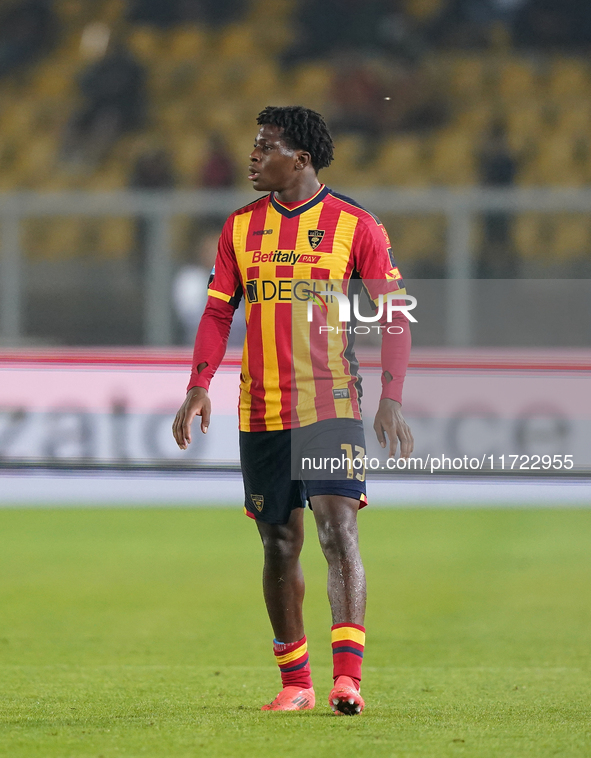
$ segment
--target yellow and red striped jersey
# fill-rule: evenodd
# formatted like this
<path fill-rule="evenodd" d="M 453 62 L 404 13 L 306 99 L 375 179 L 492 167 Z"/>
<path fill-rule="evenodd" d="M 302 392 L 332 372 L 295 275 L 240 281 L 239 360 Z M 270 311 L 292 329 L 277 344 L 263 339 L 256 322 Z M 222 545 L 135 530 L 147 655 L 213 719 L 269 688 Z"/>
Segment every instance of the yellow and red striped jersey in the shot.
<path fill-rule="evenodd" d="M 237 306 L 241 296 L 245 296 L 246 334 L 242 363 L 239 409 L 240 430 L 245 431 L 268 431 L 303 426 L 329 418 L 361 418 L 357 366 L 352 347 L 351 335 L 344 330 L 338 339 L 311 337 L 312 324 L 302 319 L 295 322 L 292 316 L 292 283 L 296 280 L 338 280 L 346 283 L 354 279 L 384 281 L 384 292 L 404 291 L 401 277 L 394 261 L 387 232 L 377 218 L 354 202 L 322 185 L 313 197 L 301 203 L 281 204 L 272 193 L 234 212 L 224 225 L 208 295 Z"/>

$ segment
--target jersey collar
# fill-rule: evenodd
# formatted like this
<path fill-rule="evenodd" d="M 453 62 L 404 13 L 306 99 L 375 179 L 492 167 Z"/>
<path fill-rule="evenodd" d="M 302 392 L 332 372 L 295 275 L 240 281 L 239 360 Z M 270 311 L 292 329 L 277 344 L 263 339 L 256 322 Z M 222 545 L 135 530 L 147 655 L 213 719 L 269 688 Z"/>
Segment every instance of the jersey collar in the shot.
<path fill-rule="evenodd" d="M 275 210 L 285 217 L 288 218 L 292 218 L 301 214 L 309 210 L 317 204 L 322 201 L 329 191 L 329 188 L 323 184 L 314 196 L 304 201 L 299 205 L 294 208 L 290 208 L 278 201 L 275 196 L 275 193 L 271 193 L 270 201 Z"/>

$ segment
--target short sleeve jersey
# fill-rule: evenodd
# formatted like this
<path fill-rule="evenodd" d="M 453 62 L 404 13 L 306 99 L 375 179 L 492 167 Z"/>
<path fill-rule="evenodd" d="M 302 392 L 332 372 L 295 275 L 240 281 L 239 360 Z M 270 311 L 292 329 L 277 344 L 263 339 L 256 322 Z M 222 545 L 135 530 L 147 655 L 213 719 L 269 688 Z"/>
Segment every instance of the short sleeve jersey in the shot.
<path fill-rule="evenodd" d="M 358 364 L 354 355 L 351 330 L 316 336 L 318 327 L 302 318 L 294 319 L 292 311 L 292 287 L 304 281 L 340 280 L 346 284 L 355 279 L 383 283 L 383 292 L 404 292 L 402 279 L 394 260 L 387 232 L 377 218 L 350 199 L 334 192 L 323 185 L 315 196 L 299 204 L 283 205 L 271 194 L 233 213 L 224 225 L 208 294 L 237 306 L 243 295 L 245 299 L 246 334 L 242 362 L 239 412 L 240 430 L 245 431 L 269 431 L 297 427 L 332 418 L 361 418 Z"/>

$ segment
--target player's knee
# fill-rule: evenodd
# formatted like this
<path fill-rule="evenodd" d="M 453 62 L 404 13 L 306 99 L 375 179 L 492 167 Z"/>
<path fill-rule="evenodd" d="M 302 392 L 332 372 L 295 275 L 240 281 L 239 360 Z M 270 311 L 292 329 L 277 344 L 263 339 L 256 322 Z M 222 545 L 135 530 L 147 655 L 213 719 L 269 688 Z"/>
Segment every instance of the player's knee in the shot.
<path fill-rule="evenodd" d="M 298 530 L 293 530 L 279 527 L 279 528 L 269 530 L 261 535 L 266 558 L 274 561 L 285 562 L 289 562 L 295 560 L 299 557 L 303 544 L 303 534 Z"/>
<path fill-rule="evenodd" d="M 328 561 L 339 560 L 358 550 L 356 529 L 349 524 L 345 523 L 339 523 L 325 522 L 318 525 L 318 532 L 320 544 L 324 554 Z"/>

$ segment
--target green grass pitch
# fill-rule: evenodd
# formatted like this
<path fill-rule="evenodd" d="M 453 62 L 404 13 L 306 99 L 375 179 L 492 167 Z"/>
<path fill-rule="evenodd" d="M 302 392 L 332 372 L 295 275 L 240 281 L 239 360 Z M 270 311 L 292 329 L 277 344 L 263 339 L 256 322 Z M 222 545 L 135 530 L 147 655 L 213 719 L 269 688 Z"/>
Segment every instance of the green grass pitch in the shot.
<path fill-rule="evenodd" d="M 237 509 L 161 509 L 0 510 L 0 755 L 12 758 L 225 757 L 229 758 L 412 757 L 545 758 L 591 756 L 591 684 L 589 663 L 591 618 L 591 510 L 368 510 L 360 515 L 362 548 L 368 576 L 369 598 L 363 692 L 368 706 L 360 718 L 332 717 L 326 701 L 331 680 L 328 606 L 325 595 L 325 566 L 315 538 L 312 515 L 307 513 L 308 538 L 303 559 L 307 579 L 306 624 L 318 703 L 313 713 L 261 713 L 259 707 L 277 693 L 279 681 L 271 651 L 271 635 L 260 591 L 261 549 L 254 524 Z"/>

